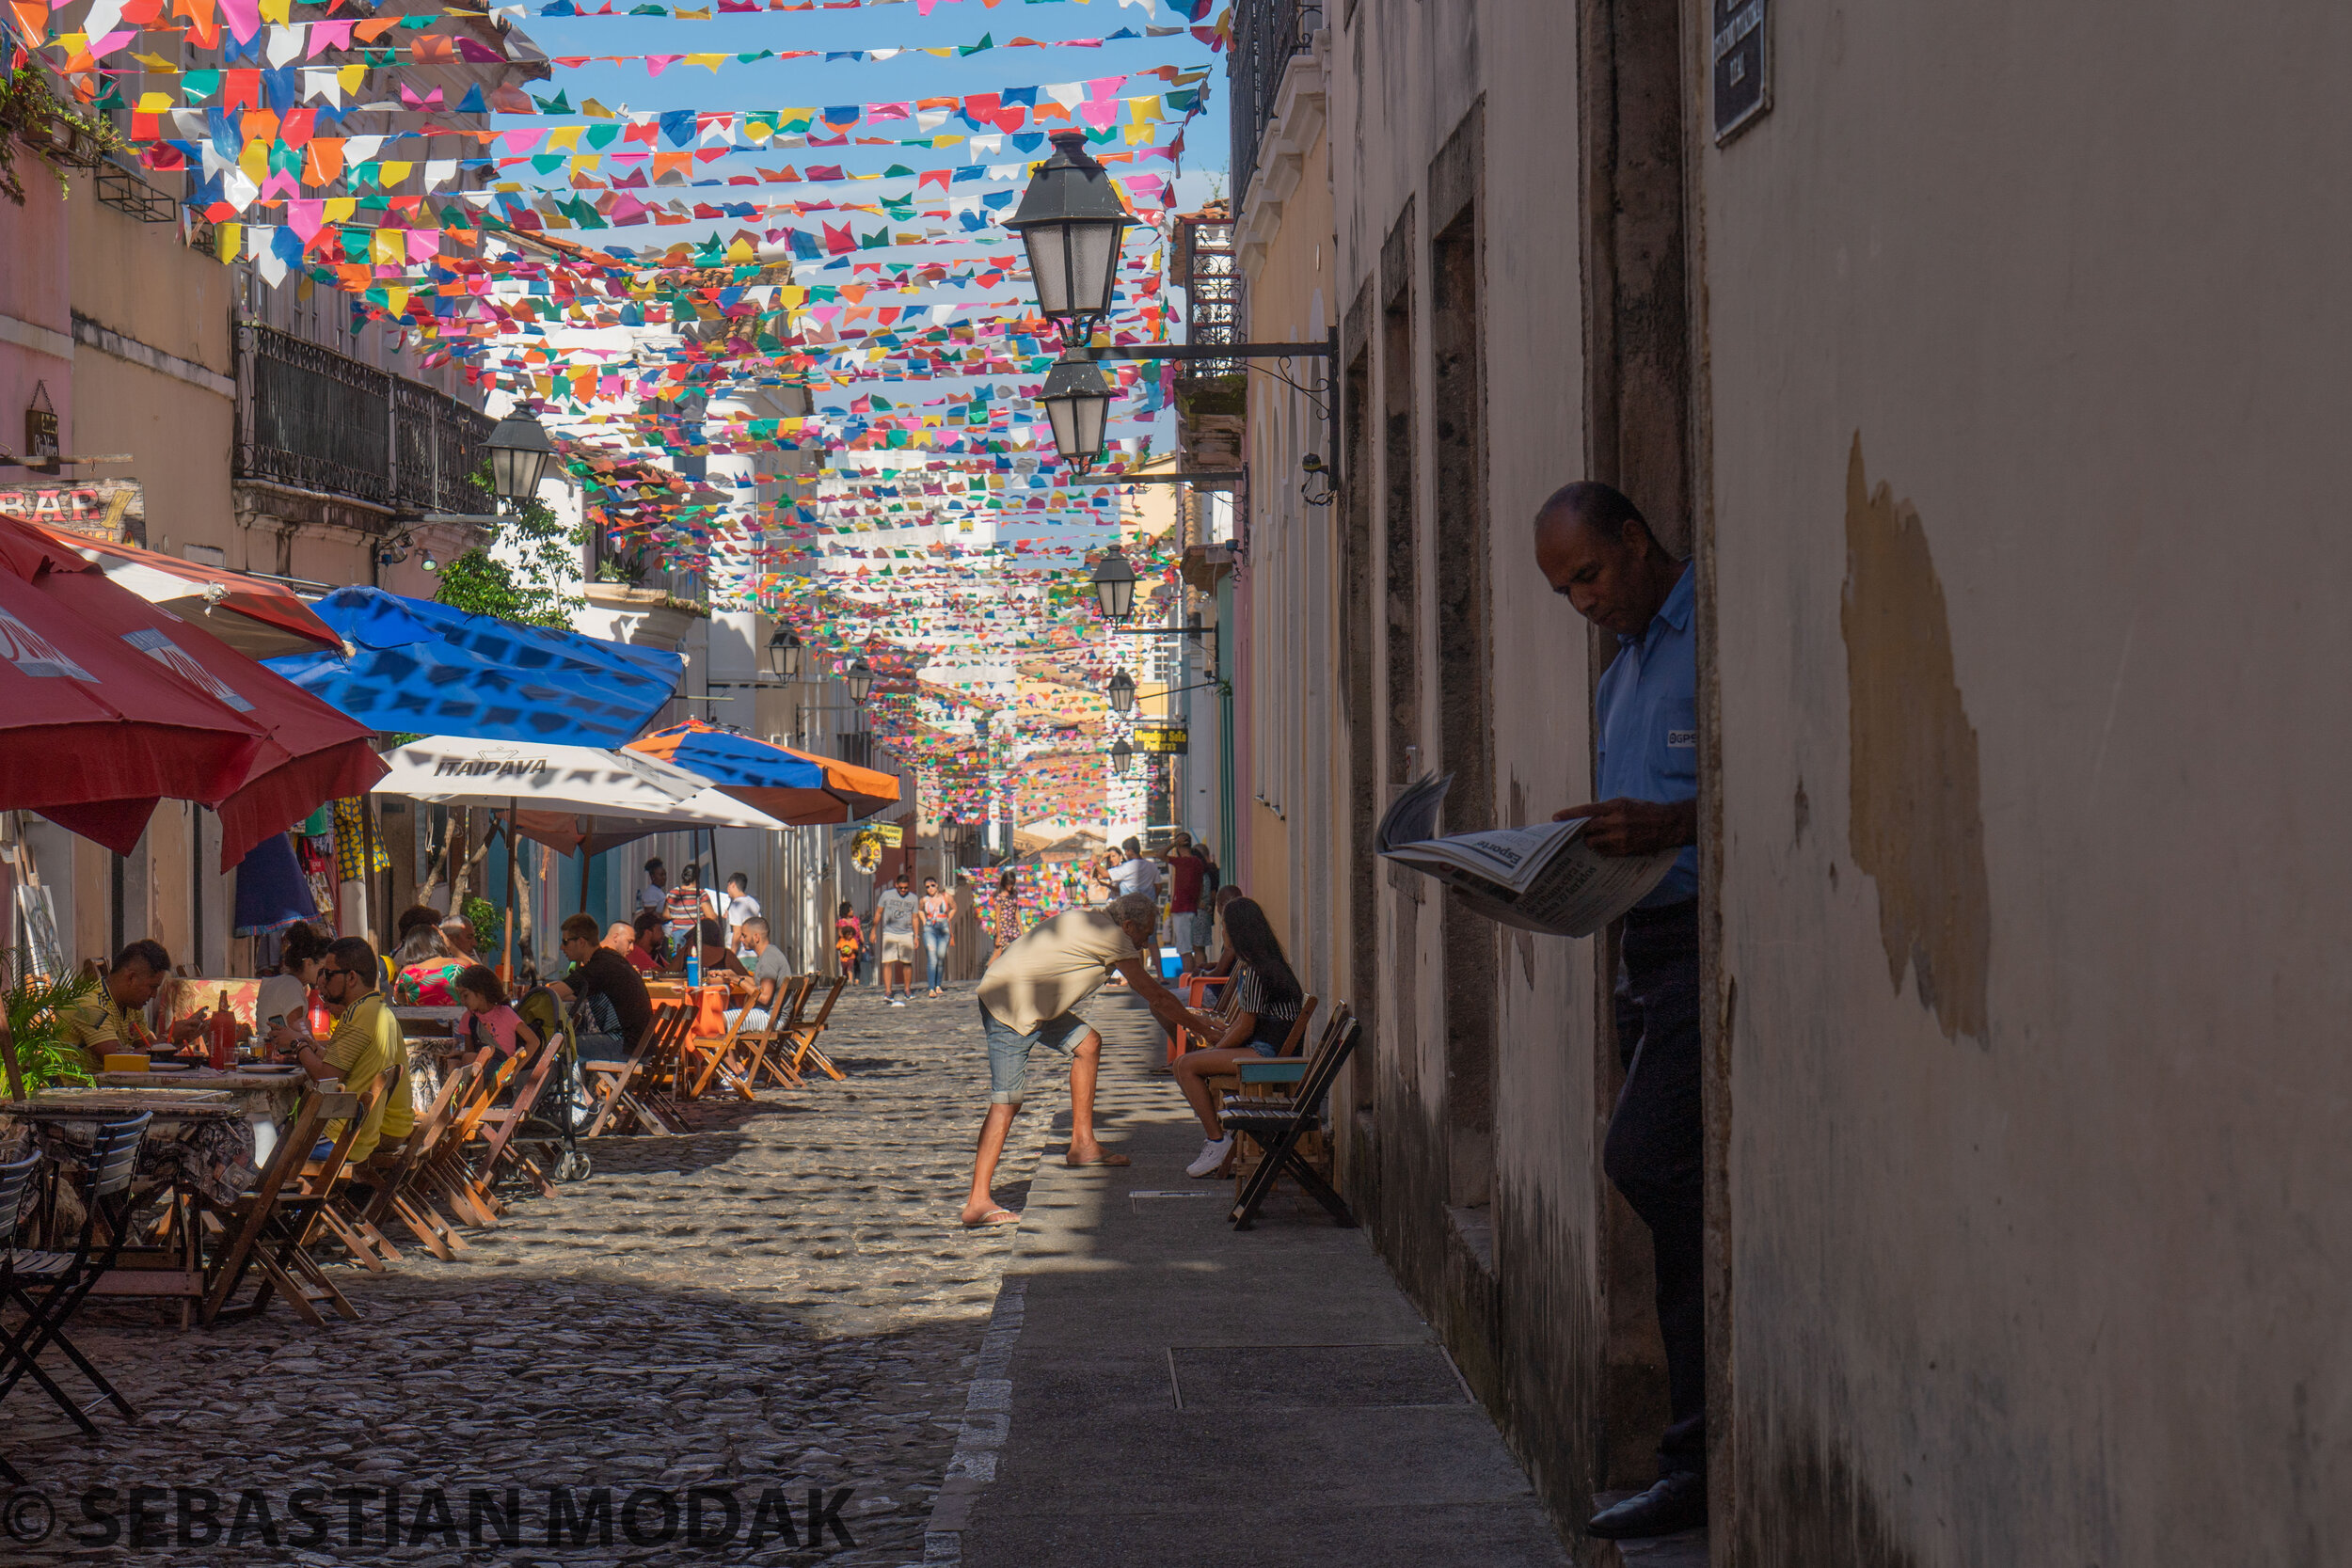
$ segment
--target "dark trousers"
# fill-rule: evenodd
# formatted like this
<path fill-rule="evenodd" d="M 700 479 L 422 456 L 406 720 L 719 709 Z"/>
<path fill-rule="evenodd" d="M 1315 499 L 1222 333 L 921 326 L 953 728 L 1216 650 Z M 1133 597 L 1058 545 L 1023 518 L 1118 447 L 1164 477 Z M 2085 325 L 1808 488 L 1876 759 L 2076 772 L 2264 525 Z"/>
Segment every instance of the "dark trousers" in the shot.
<path fill-rule="evenodd" d="M 1661 1474 L 1705 1469 L 1706 1354 L 1703 1260 L 1703 1151 L 1699 958 L 1695 899 L 1670 906 L 1629 911 L 1624 924 L 1615 1006 L 1619 1049 L 1628 1071 L 1603 1147 L 1605 1172 L 1652 1233 L 1657 1307 L 1667 1361 L 1672 1420 L 1659 1448 Z"/>

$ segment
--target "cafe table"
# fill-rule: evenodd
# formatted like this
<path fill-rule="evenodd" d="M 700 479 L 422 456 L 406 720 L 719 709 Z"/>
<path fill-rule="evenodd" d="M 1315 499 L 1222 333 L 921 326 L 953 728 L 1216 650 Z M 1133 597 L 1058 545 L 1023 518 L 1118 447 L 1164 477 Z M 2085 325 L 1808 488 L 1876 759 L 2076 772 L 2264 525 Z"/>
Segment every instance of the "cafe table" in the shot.
<path fill-rule="evenodd" d="M 103 1088 L 135 1090 L 198 1090 L 229 1094 L 244 1110 L 253 1135 L 252 1162 L 257 1168 L 266 1164 L 274 1151 L 279 1129 L 291 1121 L 309 1078 L 299 1067 L 244 1064 L 220 1072 L 206 1066 L 163 1071 L 102 1072 L 96 1075 L 96 1084 Z"/>
<path fill-rule="evenodd" d="M 137 1222 L 151 1240 L 131 1245 L 95 1287 L 98 1294 L 178 1299 L 182 1326 L 186 1326 L 204 1285 L 201 1237 L 193 1199 L 199 1195 L 217 1204 L 229 1204 L 258 1180 L 254 1116 L 246 1100 L 278 1093 L 275 1087 L 239 1091 L 224 1086 L 150 1085 L 47 1088 L 22 1101 L 0 1102 L 0 1159 L 18 1158 L 29 1148 L 44 1155 L 50 1170 L 43 1232 L 49 1245 L 68 1245 L 85 1222 L 73 1174 L 86 1169 L 99 1127 L 143 1114 L 153 1115 L 137 1157 L 133 1196 L 134 1213 L 160 1197 L 164 1209 L 152 1223 Z"/>

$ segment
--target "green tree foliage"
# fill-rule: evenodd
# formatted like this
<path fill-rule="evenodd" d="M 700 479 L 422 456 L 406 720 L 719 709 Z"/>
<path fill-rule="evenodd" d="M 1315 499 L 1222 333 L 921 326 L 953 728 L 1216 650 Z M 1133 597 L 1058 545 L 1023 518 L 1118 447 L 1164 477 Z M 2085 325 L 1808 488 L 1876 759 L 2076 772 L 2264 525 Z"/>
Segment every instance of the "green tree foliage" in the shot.
<path fill-rule="evenodd" d="M 520 624 L 568 629 L 586 601 L 565 591 L 567 583 L 577 578 L 585 528 L 563 524 L 552 508 L 535 497 L 513 505 L 494 528 L 494 545 L 504 546 L 516 564 L 497 558 L 486 548 L 472 549 L 445 565 L 434 598 L 440 604 Z M 486 493 L 492 487 L 486 460 L 474 476 L 474 483 Z"/>

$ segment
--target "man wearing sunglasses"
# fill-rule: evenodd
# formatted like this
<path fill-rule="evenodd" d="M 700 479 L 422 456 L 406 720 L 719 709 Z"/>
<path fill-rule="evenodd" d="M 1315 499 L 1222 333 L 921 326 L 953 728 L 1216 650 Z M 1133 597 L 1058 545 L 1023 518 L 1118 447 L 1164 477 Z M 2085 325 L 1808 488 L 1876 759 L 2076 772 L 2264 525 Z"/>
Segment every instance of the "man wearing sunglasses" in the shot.
<path fill-rule="evenodd" d="M 348 937 L 333 942 L 318 973 L 319 993 L 337 1016 L 336 1027 L 324 1048 L 307 1038 L 294 1042 L 294 1057 L 314 1080 L 338 1080 L 351 1092 L 361 1093 L 389 1066 L 400 1069 L 389 1090 L 365 1117 L 346 1154 L 354 1166 L 371 1158 L 384 1139 L 395 1149 L 408 1137 L 414 1118 L 404 1034 L 377 989 L 381 970 L 372 944 L 362 938 Z M 324 1133 L 329 1142 L 340 1133 L 340 1123 L 330 1123 Z"/>

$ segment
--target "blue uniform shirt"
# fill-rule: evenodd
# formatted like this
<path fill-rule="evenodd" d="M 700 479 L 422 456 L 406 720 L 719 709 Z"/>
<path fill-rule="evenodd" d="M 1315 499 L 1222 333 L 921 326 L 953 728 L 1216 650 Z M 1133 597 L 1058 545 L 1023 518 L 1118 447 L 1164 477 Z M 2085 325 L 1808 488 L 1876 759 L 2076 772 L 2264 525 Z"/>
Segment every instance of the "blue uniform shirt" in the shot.
<path fill-rule="evenodd" d="M 1695 707 L 1694 566 L 1689 564 L 1641 638 L 1620 637 L 1620 653 L 1600 680 L 1595 698 L 1598 721 L 1597 798 L 1672 802 L 1693 799 L 1697 791 L 1697 733 Z M 1684 847 L 1671 872 L 1638 906 L 1652 909 L 1696 896 L 1697 864 L 1695 846 Z"/>

